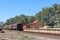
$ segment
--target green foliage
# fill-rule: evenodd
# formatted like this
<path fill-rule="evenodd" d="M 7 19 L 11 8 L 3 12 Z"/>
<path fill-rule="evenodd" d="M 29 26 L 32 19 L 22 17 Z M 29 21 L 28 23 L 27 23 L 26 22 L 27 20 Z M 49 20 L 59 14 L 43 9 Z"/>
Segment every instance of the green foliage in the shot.
<path fill-rule="evenodd" d="M 55 21 L 60 21 L 60 4 L 56 4 L 52 5 L 52 7 L 48 7 L 44 8 L 40 11 L 34 16 L 27 16 L 23 14 L 22 14 L 18 16 L 13 17 L 15 18 L 11 18 L 6 21 L 6 24 L 12 24 L 22 22 L 26 24 L 26 23 L 30 23 L 36 20 L 42 20 L 40 21 L 44 22 L 45 25 L 47 25 Z"/>
<path fill-rule="evenodd" d="M 18 16 L 16 16 L 13 18 L 8 19 L 8 20 L 4 23 L 8 25 L 11 24 L 20 23 L 21 22 L 25 24 L 30 23 L 35 20 L 35 17 L 33 16 L 27 16 L 23 14 L 22 14 Z"/>
<path fill-rule="evenodd" d="M 40 21 L 44 22 L 45 25 L 47 25 L 53 22 L 54 21 L 60 21 L 60 4 L 55 4 L 51 7 L 47 7 L 42 9 L 42 11 L 38 12 L 35 17 L 37 18 L 35 19 L 42 20 Z"/>

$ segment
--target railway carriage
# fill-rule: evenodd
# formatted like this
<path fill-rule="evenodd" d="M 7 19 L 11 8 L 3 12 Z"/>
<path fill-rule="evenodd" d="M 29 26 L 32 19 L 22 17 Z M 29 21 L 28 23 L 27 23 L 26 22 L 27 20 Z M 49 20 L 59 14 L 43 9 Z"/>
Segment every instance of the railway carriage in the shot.
<path fill-rule="evenodd" d="M 15 24 L 7 25 L 3 28 L 9 30 L 16 30 L 23 31 L 23 29 L 29 28 L 27 27 L 28 25 L 21 23 L 17 23 L 19 24 Z"/>

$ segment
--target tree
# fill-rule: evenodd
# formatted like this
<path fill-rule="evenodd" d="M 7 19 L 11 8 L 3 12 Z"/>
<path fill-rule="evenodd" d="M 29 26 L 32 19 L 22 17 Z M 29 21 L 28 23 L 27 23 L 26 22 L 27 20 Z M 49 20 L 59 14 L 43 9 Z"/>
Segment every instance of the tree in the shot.
<path fill-rule="evenodd" d="M 29 23 L 30 23 L 36 20 L 40 20 L 41 21 L 46 25 L 53 23 L 55 21 L 59 20 L 60 22 L 60 4 L 55 4 L 53 5 L 51 6 L 53 7 L 48 7 L 44 8 L 40 11 L 38 13 L 37 12 L 35 16 L 27 16 L 23 14 L 22 14 L 18 16 L 16 16 L 7 20 L 6 23 L 7 24 L 12 24 L 21 22 L 26 24 Z"/>

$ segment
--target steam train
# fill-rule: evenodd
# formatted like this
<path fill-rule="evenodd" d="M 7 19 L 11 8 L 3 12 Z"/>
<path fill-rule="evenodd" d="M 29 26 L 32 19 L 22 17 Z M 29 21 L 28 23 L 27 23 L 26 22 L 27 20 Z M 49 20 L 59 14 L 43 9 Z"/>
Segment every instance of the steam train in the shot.
<path fill-rule="evenodd" d="M 17 30 L 22 31 L 28 27 L 28 25 L 21 23 L 17 23 L 19 24 L 13 24 L 4 26 L 3 30 L 4 29 L 11 30 Z"/>

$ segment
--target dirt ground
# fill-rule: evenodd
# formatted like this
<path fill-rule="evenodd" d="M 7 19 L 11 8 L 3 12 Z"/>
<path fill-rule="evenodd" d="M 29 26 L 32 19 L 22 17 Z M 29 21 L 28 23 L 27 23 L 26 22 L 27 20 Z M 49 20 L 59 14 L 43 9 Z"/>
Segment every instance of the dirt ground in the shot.
<path fill-rule="evenodd" d="M 23 34 L 25 33 L 14 31 L 5 31 L 5 33 L 0 33 L 0 40 L 39 40 L 33 37 L 30 37 Z"/>
<path fill-rule="evenodd" d="M 38 35 L 33 34 L 29 33 L 25 33 L 20 31 L 11 31 L 5 30 L 5 33 L 0 33 L 0 40 L 60 40 L 60 38 L 56 37 L 58 38 L 53 38 L 53 36 L 49 35 L 51 36 L 47 35 L 40 35 L 42 34 Z"/>

